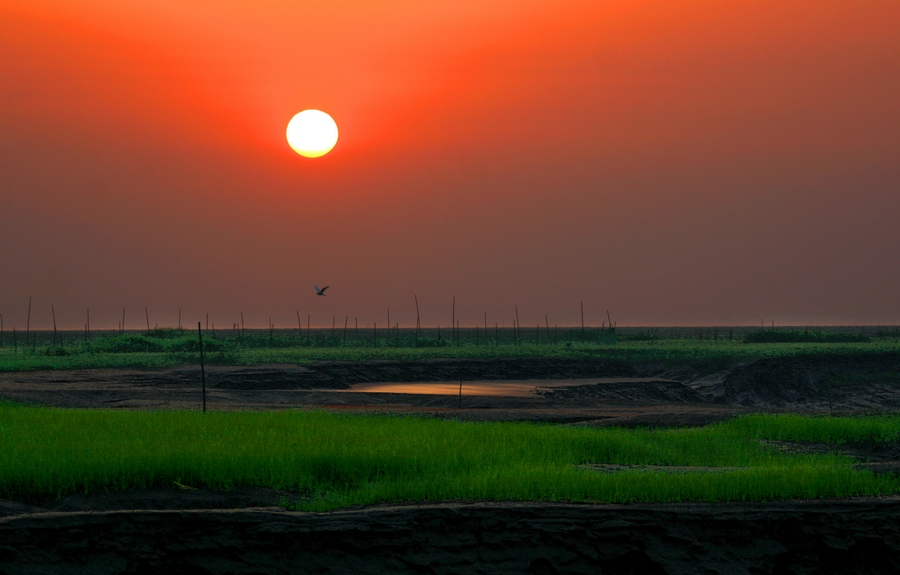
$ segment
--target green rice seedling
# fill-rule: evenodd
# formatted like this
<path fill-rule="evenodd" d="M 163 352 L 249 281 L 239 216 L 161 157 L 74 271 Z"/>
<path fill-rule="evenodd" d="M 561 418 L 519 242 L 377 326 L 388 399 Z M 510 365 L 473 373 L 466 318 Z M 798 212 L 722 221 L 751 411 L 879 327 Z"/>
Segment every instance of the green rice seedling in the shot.
<path fill-rule="evenodd" d="M 848 441 L 888 442 L 900 440 L 900 415 L 885 415 L 861 417 L 836 417 L 828 416 L 814 417 L 792 414 L 778 415 L 748 415 L 714 426 L 717 430 L 743 437 L 771 440 L 839 444 Z"/>
<path fill-rule="evenodd" d="M 832 454 L 785 454 L 771 448 L 760 440 L 806 433 L 820 423 L 814 418 L 793 422 L 773 417 L 750 417 L 699 429 L 659 430 L 593 429 L 517 423 L 467 423 L 415 417 L 355 416 L 306 411 L 208 413 L 186 412 L 126 412 L 37 408 L 0 404 L 0 498 L 37 501 L 73 493 L 183 485 L 188 487 L 226 490 L 241 486 L 266 487 L 310 494 L 297 508 L 315 510 L 384 502 L 467 500 L 594 501 L 598 502 L 767 500 L 806 497 L 834 497 L 896 493 L 900 485 L 895 478 L 854 469 L 848 458 Z M 695 473 L 662 473 L 640 468 L 607 474 L 588 467 L 592 464 L 695 466 Z M 878 437 L 889 437 L 895 423 L 860 417 L 859 429 L 878 429 Z M 840 440 L 859 432 L 854 427 L 832 425 L 827 433 L 813 430 L 814 436 Z M 729 468 L 723 472 L 704 472 L 703 467 Z"/>

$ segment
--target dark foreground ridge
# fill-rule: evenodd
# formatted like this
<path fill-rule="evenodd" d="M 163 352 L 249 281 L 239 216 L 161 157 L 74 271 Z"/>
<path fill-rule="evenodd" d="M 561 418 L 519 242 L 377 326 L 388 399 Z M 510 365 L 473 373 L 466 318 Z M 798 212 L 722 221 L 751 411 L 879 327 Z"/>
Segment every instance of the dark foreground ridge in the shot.
<path fill-rule="evenodd" d="M 289 512 L 268 508 L 216 510 L 122 510 L 118 511 L 28 513 L 0 518 L 0 573 L 6 575 L 35 574 L 97 575 L 166 573 L 232 575 L 305 573 L 402 574 L 589 574 L 619 575 L 770 574 L 883 574 L 900 572 L 900 498 L 744 504 L 600 505 L 514 503 L 453 504 L 378 507 L 318 514 Z"/>

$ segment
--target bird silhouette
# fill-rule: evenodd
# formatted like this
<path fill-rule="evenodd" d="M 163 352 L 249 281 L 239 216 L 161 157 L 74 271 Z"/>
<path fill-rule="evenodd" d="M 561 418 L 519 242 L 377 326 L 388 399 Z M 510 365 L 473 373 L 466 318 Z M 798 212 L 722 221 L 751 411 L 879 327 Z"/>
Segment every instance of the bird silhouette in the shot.
<path fill-rule="evenodd" d="M 314 286 L 318 296 L 324 296 L 327 294 L 323 293 L 331 286 L 326 286 L 320 289 L 318 286 Z"/>

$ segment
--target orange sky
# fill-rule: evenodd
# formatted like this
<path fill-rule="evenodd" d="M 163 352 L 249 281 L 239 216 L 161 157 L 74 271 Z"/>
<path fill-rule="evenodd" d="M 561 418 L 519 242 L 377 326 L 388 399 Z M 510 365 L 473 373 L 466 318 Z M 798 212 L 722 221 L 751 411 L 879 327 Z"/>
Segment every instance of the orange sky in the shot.
<path fill-rule="evenodd" d="M 134 310 L 132 328 L 141 328 L 146 304 L 153 323 L 173 325 L 181 308 L 185 323 L 204 317 L 228 327 L 243 313 L 251 325 L 293 326 L 297 310 L 328 326 L 333 316 L 358 316 L 361 324 L 391 320 L 413 325 L 417 294 L 425 325 L 449 324 L 452 295 L 464 326 L 487 319 L 510 325 L 518 304 L 522 323 L 576 324 L 584 300 L 588 322 L 599 324 L 608 308 L 621 325 L 787 324 L 900 323 L 900 231 L 900 105 L 900 5 L 894 0 L 760 0 L 460 1 L 445 3 L 392 0 L 287 1 L 157 0 L 0 0 L 0 308 L 6 329 L 24 327 L 28 296 L 34 296 L 33 326 L 49 327 L 51 303 L 62 326 L 79 329 L 90 306 L 93 325 L 115 327 L 123 306 Z M 311 161 L 291 152 L 283 133 L 290 116 L 307 107 L 327 110 L 338 122 L 341 138 L 331 154 Z M 331 284 L 327 298 L 316 298 L 312 284 Z"/>

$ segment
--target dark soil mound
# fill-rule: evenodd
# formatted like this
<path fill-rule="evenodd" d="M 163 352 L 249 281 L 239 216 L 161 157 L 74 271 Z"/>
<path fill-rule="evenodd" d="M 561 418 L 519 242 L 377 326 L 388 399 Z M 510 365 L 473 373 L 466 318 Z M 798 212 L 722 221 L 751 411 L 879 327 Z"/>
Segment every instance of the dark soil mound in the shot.
<path fill-rule="evenodd" d="M 756 407 L 810 407 L 893 408 L 900 407 L 900 353 L 860 355 L 824 355 L 763 359 L 728 370 L 718 391 L 716 401 L 733 405 Z"/>
<path fill-rule="evenodd" d="M 309 380 L 327 382 L 335 380 L 350 384 L 382 382 L 406 382 L 498 380 L 561 379 L 574 379 L 612 377 L 630 377 L 636 373 L 629 363 L 603 360 L 582 359 L 516 358 L 512 359 L 473 360 L 469 359 L 437 359 L 414 362 L 390 361 L 374 361 L 362 363 L 342 362 L 318 362 L 309 366 L 309 375 L 303 376 Z"/>
<path fill-rule="evenodd" d="M 491 360 L 443 359 L 418 361 L 318 362 L 305 366 L 282 364 L 247 367 L 211 366 L 206 369 L 207 384 L 210 388 L 242 390 L 279 389 L 347 389 L 353 384 L 383 382 L 404 382 L 498 380 L 555 379 L 576 379 L 594 377 L 625 377 L 634 375 L 634 369 L 627 363 L 587 359 L 570 359 L 520 358 Z M 135 386 L 148 385 L 163 385 L 182 386 L 196 383 L 199 376 L 199 368 L 193 366 L 168 370 L 127 374 L 122 380 Z"/>
<path fill-rule="evenodd" d="M 28 514 L 0 519 L 0 574 L 145 574 L 154 573 L 235 574 L 326 573 L 382 574 L 509 573 L 552 574 L 691 574 L 702 573 L 883 574 L 900 572 L 900 500 L 892 498 L 840 501 L 785 502 L 764 504 L 688 505 L 454 504 L 371 508 L 320 514 L 294 513 L 264 509 L 176 511 L 122 511 Z"/>
<path fill-rule="evenodd" d="M 537 388 L 536 393 L 543 396 L 558 399 L 584 399 L 594 401 L 625 402 L 630 401 L 653 401 L 671 403 L 704 403 L 709 401 L 698 393 L 685 385 L 674 381 L 649 381 L 645 382 L 620 382 L 545 388 Z"/>

